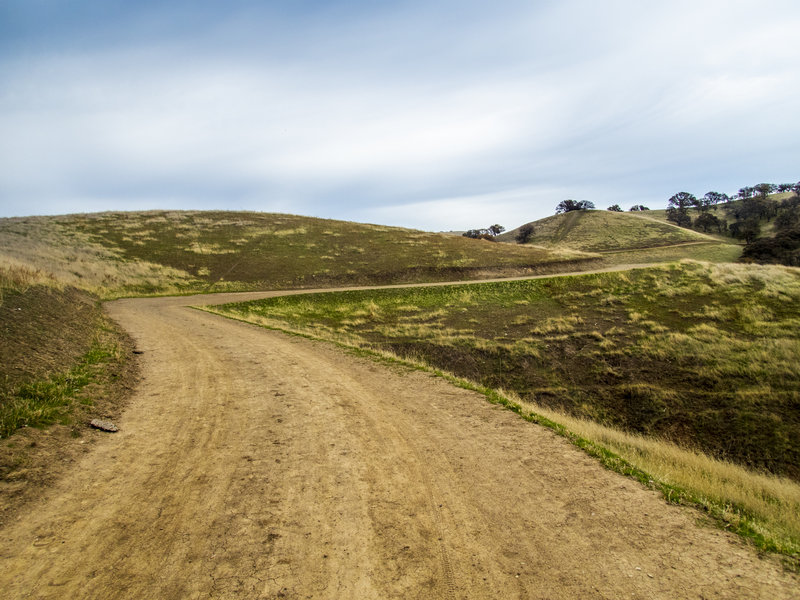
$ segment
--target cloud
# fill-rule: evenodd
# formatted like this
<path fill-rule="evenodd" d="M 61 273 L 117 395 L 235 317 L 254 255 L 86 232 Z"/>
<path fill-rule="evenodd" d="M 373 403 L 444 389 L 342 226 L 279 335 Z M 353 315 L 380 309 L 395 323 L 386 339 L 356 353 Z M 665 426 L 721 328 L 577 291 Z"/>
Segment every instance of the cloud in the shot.
<path fill-rule="evenodd" d="M 553 214 L 554 205 L 543 210 L 542 201 L 554 197 L 558 197 L 564 193 L 564 188 L 550 188 L 528 187 L 473 195 L 439 198 L 409 204 L 405 203 L 377 207 L 361 212 L 368 222 L 407 226 L 420 229 L 437 229 L 433 224 L 447 223 L 449 230 L 461 230 L 481 228 L 497 223 L 513 228 L 524 223 L 519 220 L 521 215 L 528 215 L 527 220 L 532 220 Z M 483 221 L 476 220 L 476 214 L 484 217 Z"/>
<path fill-rule="evenodd" d="M 757 180 L 796 180 L 793 148 L 800 130 L 793 107 L 800 88 L 800 48 L 790 42 L 800 21 L 800 10 L 790 2 L 670 3 L 657 6 L 631 2 L 506 3 L 488 8 L 484 3 L 242 3 L 201 2 L 145 3 L 76 2 L 70 11 L 58 2 L 9 2 L 0 32 L 0 162 L 0 214 L 151 207 L 256 208 L 447 229 L 502 222 L 509 227 L 549 213 L 561 198 L 572 197 L 603 203 L 662 203 L 678 189 L 731 191 Z"/>

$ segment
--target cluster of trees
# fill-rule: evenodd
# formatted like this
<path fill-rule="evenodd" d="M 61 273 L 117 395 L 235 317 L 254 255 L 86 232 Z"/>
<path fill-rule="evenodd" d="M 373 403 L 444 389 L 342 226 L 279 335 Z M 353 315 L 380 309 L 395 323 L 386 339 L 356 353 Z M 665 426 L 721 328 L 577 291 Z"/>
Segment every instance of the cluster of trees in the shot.
<path fill-rule="evenodd" d="M 744 187 L 732 196 L 717 192 L 709 192 L 700 199 L 687 192 L 679 192 L 668 200 L 667 219 L 683 227 L 729 235 L 746 243 L 742 259 L 760 262 L 774 262 L 800 267 L 800 182 L 793 184 L 775 184 L 765 183 Z M 773 221 L 774 237 L 760 238 L 763 224 Z M 768 198 L 771 193 L 792 192 L 792 196 L 779 201 Z M 720 205 L 724 206 L 725 218 L 715 214 Z M 695 209 L 693 219 L 688 209 Z"/>
<path fill-rule="evenodd" d="M 729 203 L 732 199 L 726 194 L 712 191 L 699 198 L 688 192 L 680 192 L 674 195 L 669 199 L 666 213 L 667 219 L 683 227 L 693 227 L 708 232 L 716 229 L 718 233 L 723 233 L 724 227 L 724 222 L 708 211 L 713 208 L 715 212 L 718 205 L 724 203 Z M 688 212 L 691 207 L 698 210 L 700 214 L 694 222 Z"/>
<path fill-rule="evenodd" d="M 562 214 L 578 210 L 588 210 L 595 209 L 595 206 L 593 202 L 584 200 L 582 201 L 568 199 L 560 202 L 556 208 L 556 214 Z M 648 207 L 640 204 L 632 206 L 628 211 L 645 211 L 650 210 Z M 619 204 L 615 204 L 607 208 L 607 210 L 615 212 L 623 212 L 623 210 Z"/>
<path fill-rule="evenodd" d="M 560 202 L 556 208 L 556 214 L 561 214 L 578 210 L 588 210 L 596 208 L 593 202 L 584 200 L 579 201 L 568 199 Z"/>
<path fill-rule="evenodd" d="M 465 232 L 462 235 L 469 238 L 476 239 L 484 239 L 494 241 L 496 236 L 505 231 L 504 227 L 498 224 L 494 224 L 484 229 L 472 229 Z"/>
<path fill-rule="evenodd" d="M 763 183 L 750 187 L 748 186 L 741 188 L 734 197 L 740 199 L 745 199 L 757 196 L 765 197 L 770 194 L 774 193 L 793 192 L 800 195 L 800 182 L 794 184 L 790 183 L 777 184 Z"/>
<path fill-rule="evenodd" d="M 777 203 L 768 199 L 771 193 L 791 191 L 796 195 L 800 194 L 800 182 L 793 184 L 778 184 L 762 183 L 755 186 L 742 188 L 733 196 L 718 192 L 712 191 L 699 198 L 688 192 L 680 192 L 674 195 L 668 200 L 667 219 L 683 227 L 722 234 L 728 234 L 749 244 L 760 235 L 761 222 L 776 217 L 779 208 Z M 727 214 L 734 221 L 728 226 L 728 219 L 712 214 L 711 209 L 716 212 L 718 205 L 724 205 Z M 688 212 L 692 208 L 698 213 L 694 220 Z"/>
<path fill-rule="evenodd" d="M 800 195 L 796 191 L 794 196 L 784 199 L 779 203 L 772 203 L 773 207 L 767 212 L 774 215 L 773 227 L 774 235 L 770 237 L 757 237 L 757 233 L 746 245 L 743 252 L 742 259 L 748 261 L 767 263 L 776 263 L 793 266 L 800 266 Z M 742 221 L 748 227 L 754 227 L 760 229 L 760 217 L 752 216 Z M 739 223 L 737 220 L 731 227 Z"/>
<path fill-rule="evenodd" d="M 651 210 L 647 206 L 641 205 L 633 205 L 629 210 L 630 212 L 645 211 Z M 608 207 L 607 210 L 614 212 L 623 212 L 623 210 L 618 203 Z"/>

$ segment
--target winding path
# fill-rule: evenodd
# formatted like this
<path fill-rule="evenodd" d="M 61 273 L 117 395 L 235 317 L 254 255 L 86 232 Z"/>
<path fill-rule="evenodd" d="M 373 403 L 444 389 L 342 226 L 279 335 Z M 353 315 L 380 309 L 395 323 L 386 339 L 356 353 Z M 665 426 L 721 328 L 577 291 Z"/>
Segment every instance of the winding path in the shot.
<path fill-rule="evenodd" d="M 0 531 L 0 591 L 3 598 L 169 599 L 202 598 L 797 598 L 799 580 L 772 561 L 760 559 L 737 537 L 698 523 L 698 512 L 666 505 L 655 493 L 606 470 L 557 436 L 442 380 L 350 355 L 328 345 L 294 338 L 187 308 L 191 305 L 271 295 L 252 293 L 188 298 L 128 299 L 107 304 L 108 312 L 131 333 L 142 353 L 143 380 L 120 423 L 121 431 L 101 441 L 76 468 L 17 521 Z"/>

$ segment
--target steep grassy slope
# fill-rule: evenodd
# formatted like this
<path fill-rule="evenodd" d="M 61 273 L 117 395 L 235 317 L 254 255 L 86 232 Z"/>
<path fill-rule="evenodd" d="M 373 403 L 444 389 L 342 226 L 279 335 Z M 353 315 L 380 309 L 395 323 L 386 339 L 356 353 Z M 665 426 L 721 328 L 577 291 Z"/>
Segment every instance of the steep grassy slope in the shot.
<path fill-rule="evenodd" d="M 88 384 L 108 378 L 112 372 L 118 376 L 129 358 L 121 347 L 128 345 L 127 338 L 103 314 L 97 298 L 82 290 L 61 285 L 36 273 L 19 268 L 11 269 L 0 267 L 0 416 L 0 439 L 5 438 L 21 427 L 46 425 L 55 422 L 71 424 L 79 403 L 76 399 Z M 94 403 L 90 395 L 81 397 L 86 407 Z"/>
<path fill-rule="evenodd" d="M 0 523 L 26 502 L 41 496 L 41 486 L 51 483 L 96 437 L 86 425 L 94 417 L 115 417 L 123 406 L 136 375 L 130 339 L 102 314 L 97 298 L 82 290 L 63 285 L 40 272 L 0 266 L 0 415 Z"/>
<path fill-rule="evenodd" d="M 55 272 L 60 279 L 103 295 L 256 289 L 441 280 L 568 270 L 597 258 L 577 251 L 562 251 L 489 242 L 412 230 L 277 214 L 220 212 L 179 212 L 158 211 L 142 213 L 108 213 L 45 218 L 9 219 L 0 220 L 0 260 Z"/>

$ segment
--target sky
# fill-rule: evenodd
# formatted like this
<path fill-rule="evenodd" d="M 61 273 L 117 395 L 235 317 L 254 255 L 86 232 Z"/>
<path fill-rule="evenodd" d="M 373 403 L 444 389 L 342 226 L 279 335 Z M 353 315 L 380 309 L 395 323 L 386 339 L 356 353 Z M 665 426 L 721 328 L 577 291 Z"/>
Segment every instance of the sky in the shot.
<path fill-rule="evenodd" d="M 800 177 L 800 4 L 795 0 L 669 0 L 450 1 L 60 0 L 0 0 L 0 217 L 120 210 L 219 209 L 279 212 L 442 231 L 502 225 L 509 229 L 551 214 L 562 199 L 590 200 L 599 208 L 640 204 L 662 209 L 673 193 L 735 192 L 746 184 L 797 182 Z"/>

